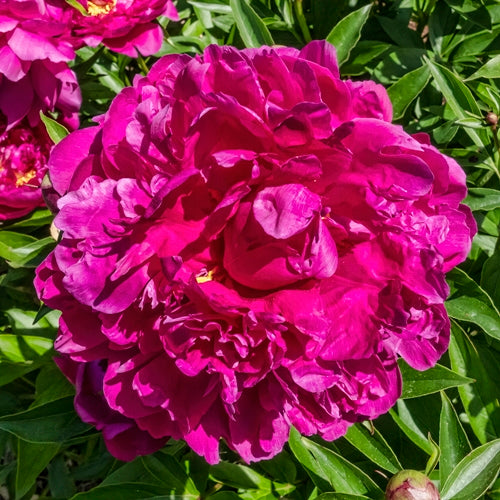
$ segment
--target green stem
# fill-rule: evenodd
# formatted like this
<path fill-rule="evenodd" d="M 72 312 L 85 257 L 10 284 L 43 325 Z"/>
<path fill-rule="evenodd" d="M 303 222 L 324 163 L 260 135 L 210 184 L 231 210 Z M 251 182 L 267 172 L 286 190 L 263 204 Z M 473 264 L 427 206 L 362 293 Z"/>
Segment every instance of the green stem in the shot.
<path fill-rule="evenodd" d="M 140 68 L 144 75 L 146 75 L 149 73 L 149 69 L 143 57 L 139 54 L 137 60 L 139 68 Z"/>
<path fill-rule="evenodd" d="M 36 387 L 34 383 L 30 380 L 24 376 L 20 378 L 22 381 L 31 387 Z"/>
<path fill-rule="evenodd" d="M 294 9 L 296 17 L 304 39 L 306 43 L 310 42 L 312 39 L 303 11 L 302 0 L 294 0 Z"/>
<path fill-rule="evenodd" d="M 497 126 L 496 128 L 496 125 L 494 129 L 492 129 L 493 135 L 493 139 L 494 145 L 496 150 L 494 155 L 496 156 L 497 171 L 496 172 L 498 177 L 500 178 L 500 140 L 498 134 L 499 132 Z"/>
<path fill-rule="evenodd" d="M 496 149 L 496 153 L 500 153 L 500 141 L 498 135 L 498 130 L 495 126 L 494 130 L 492 127 L 493 137 L 493 141 Z"/>

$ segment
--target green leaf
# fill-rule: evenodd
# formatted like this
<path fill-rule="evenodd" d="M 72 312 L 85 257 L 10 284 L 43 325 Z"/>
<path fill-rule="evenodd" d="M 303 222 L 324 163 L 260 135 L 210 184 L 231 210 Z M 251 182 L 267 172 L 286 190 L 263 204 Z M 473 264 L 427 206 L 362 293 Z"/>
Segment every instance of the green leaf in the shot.
<path fill-rule="evenodd" d="M 491 17 L 488 11 L 482 3 L 474 0 L 446 0 L 446 3 L 453 9 L 469 20 L 473 23 L 485 28 L 491 31 Z"/>
<path fill-rule="evenodd" d="M 22 251 L 25 255 L 15 260 L 9 262 L 10 266 L 16 268 L 22 267 L 31 268 L 36 268 L 55 246 L 55 240 L 51 237 L 46 237 L 32 243 L 21 249 L 17 249 Z"/>
<path fill-rule="evenodd" d="M 440 428 L 439 441 L 441 450 L 441 454 L 439 466 L 439 470 L 441 485 L 448 478 L 451 472 L 457 465 L 471 450 L 471 445 L 455 410 L 451 402 L 444 392 L 441 392 L 442 404 L 442 408 L 440 416 Z"/>
<path fill-rule="evenodd" d="M 198 491 L 191 478 L 188 477 L 185 471 L 176 459 L 172 456 L 161 453 L 158 453 L 153 456 L 149 456 L 141 457 L 146 470 L 155 477 L 171 492 L 199 497 L 200 493 Z"/>
<path fill-rule="evenodd" d="M 499 232 L 500 224 L 500 209 L 494 209 L 496 210 L 491 210 L 486 213 L 481 217 L 480 215 L 478 218 L 478 225 L 481 231 L 489 235 L 497 237 L 500 236 Z"/>
<path fill-rule="evenodd" d="M 397 413 L 393 407 L 389 412 L 389 413 L 394 421 L 407 437 L 422 450 L 430 456 L 434 450 L 426 436 L 419 427 L 414 417 L 404 401 L 399 399 L 397 402 Z"/>
<path fill-rule="evenodd" d="M 0 416 L 7 415 L 15 412 L 20 410 L 21 408 L 20 402 L 17 397 L 13 394 L 5 390 L 0 392 Z M 0 451 L 1 454 L 1 448 Z"/>
<path fill-rule="evenodd" d="M 372 433 L 364 424 L 355 424 L 348 429 L 344 438 L 373 462 L 388 471 L 394 474 L 403 469 L 397 457 L 382 435 L 374 428 Z"/>
<path fill-rule="evenodd" d="M 165 496 L 165 490 L 161 486 L 144 483 L 126 482 L 118 484 L 100 486 L 89 491 L 76 494 L 70 500 L 108 500 L 112 499 L 129 500 L 141 500 L 151 498 L 160 499 L 180 499 L 182 498 L 196 500 L 197 497 L 188 496 Z"/>
<path fill-rule="evenodd" d="M 475 500 L 481 497 L 495 480 L 498 475 L 500 468 L 500 438 L 475 449 L 462 460 L 451 473 L 441 490 L 441 500 Z"/>
<path fill-rule="evenodd" d="M 471 80 L 479 78 L 500 78 L 500 54 L 491 59 L 474 73 L 469 77 L 468 76 L 467 80 Z"/>
<path fill-rule="evenodd" d="M 36 443 L 59 443 L 74 436 L 81 434 L 89 429 L 88 425 L 83 423 L 76 414 L 73 408 L 73 397 L 62 399 L 12 415 L 8 415 L 0 418 L 0 429 L 4 430 L 26 441 Z"/>
<path fill-rule="evenodd" d="M 77 51 L 77 57 L 84 59 L 81 63 L 77 64 L 72 67 L 73 71 L 77 74 L 78 79 L 84 79 L 89 71 L 96 62 L 101 56 L 105 49 L 105 48 L 102 44 L 97 50 L 93 50 L 88 47 L 85 47 Z"/>
<path fill-rule="evenodd" d="M 20 250 L 38 240 L 32 236 L 15 232 L 4 230 L 0 231 L 0 232 L 0 257 L 9 260 L 14 260 L 20 257 L 25 257 L 27 252 Z"/>
<path fill-rule="evenodd" d="M 341 20 L 337 24 L 330 32 L 326 38 L 328 42 L 335 46 L 339 65 L 348 60 L 351 50 L 355 47 L 361 36 L 361 31 L 363 27 L 368 19 L 372 6 L 369 4 L 351 13 Z"/>
<path fill-rule="evenodd" d="M 359 495 L 340 493 L 324 493 L 315 498 L 317 499 L 315 500 L 369 500 L 369 497 L 363 496 L 364 495 Z"/>
<path fill-rule="evenodd" d="M 360 495 L 367 493 L 378 498 L 383 494 L 378 485 L 367 475 L 360 469 L 348 461 L 340 455 L 302 436 L 296 429 L 292 428 L 290 434 L 289 444 L 296 457 L 306 470 L 313 473 L 311 477 L 316 484 L 316 477 L 321 478 L 323 486 L 326 482 L 327 489 L 333 488 L 336 492 Z M 318 488 L 322 489 L 319 483 Z"/>
<path fill-rule="evenodd" d="M 230 14 L 232 11 L 230 6 L 226 4 L 219 2 L 212 1 L 210 2 L 205 2 L 192 0 L 188 0 L 189 4 L 200 9 L 215 13 L 224 14 Z"/>
<path fill-rule="evenodd" d="M 481 286 L 490 296 L 495 306 L 500 307 L 500 246 L 497 245 L 493 254 L 484 263 L 481 275 Z"/>
<path fill-rule="evenodd" d="M 473 382 L 475 380 L 463 376 L 443 366 L 438 364 L 432 368 L 424 371 L 419 371 L 412 368 L 403 360 L 399 358 L 398 362 L 403 378 L 403 388 L 401 398 L 405 399 L 418 397 L 429 394 L 435 393 L 447 388 L 459 386 Z"/>
<path fill-rule="evenodd" d="M 53 339 L 57 330 L 60 314 L 58 311 L 51 310 L 40 319 L 36 319 L 38 314 L 36 311 L 24 310 L 16 308 L 5 310 L 4 312 L 8 319 L 13 332 L 14 333 L 20 335 L 34 334 L 48 338 Z"/>
<path fill-rule="evenodd" d="M 75 494 L 76 490 L 73 478 L 71 476 L 62 454 L 60 454 L 48 464 L 48 483 L 53 497 L 58 498 L 69 498 Z"/>
<path fill-rule="evenodd" d="M 0 387 L 5 385 L 20 377 L 21 377 L 32 371 L 36 370 L 38 368 L 44 363 L 44 358 L 39 359 L 28 364 L 18 364 L 0 361 Z"/>
<path fill-rule="evenodd" d="M 471 117 L 466 113 L 468 112 L 476 116 L 483 116 L 470 90 L 459 78 L 459 77 L 446 68 L 428 59 L 427 63 L 437 85 L 457 119 L 461 119 Z M 490 143 L 490 139 L 486 130 L 478 130 L 471 128 L 464 128 L 466 132 L 477 146 L 483 148 Z"/>
<path fill-rule="evenodd" d="M 305 446 L 304 445 L 300 434 L 296 429 L 292 428 L 290 432 L 290 435 L 288 443 L 292 452 L 298 461 L 307 472 L 315 486 L 321 491 L 326 491 L 331 490 L 332 487 L 327 474 Z"/>
<path fill-rule="evenodd" d="M 393 105 L 393 118 L 396 120 L 402 118 L 406 110 L 411 103 L 422 91 L 427 84 L 430 78 L 430 72 L 428 66 L 424 65 L 408 73 L 401 78 L 387 89 L 390 98 Z"/>
<path fill-rule="evenodd" d="M 274 41 L 268 29 L 262 20 L 248 3 L 244 0 L 230 0 L 230 6 L 232 11 L 241 37 L 246 47 L 252 47 L 257 48 L 263 45 L 274 46 Z"/>
<path fill-rule="evenodd" d="M 23 228 L 35 228 L 43 226 L 50 224 L 54 217 L 51 212 L 47 209 L 37 209 L 29 215 L 18 221 L 8 226 L 9 230 Z"/>
<path fill-rule="evenodd" d="M 8 231 L 0 231 L 0 257 L 8 261 L 12 267 L 36 267 L 37 263 L 31 262 L 43 252 L 48 251 L 55 243 L 51 237 L 43 238 L 39 240 L 29 235 Z"/>
<path fill-rule="evenodd" d="M 365 41 L 361 40 L 352 51 L 350 55 L 350 59 L 342 65 L 342 75 L 360 75 L 365 74 L 369 64 L 374 62 L 384 55 L 384 53 L 390 49 L 391 45 L 383 42 Z"/>
<path fill-rule="evenodd" d="M 481 118 L 469 117 L 470 118 L 459 119 L 454 121 L 453 123 L 458 126 L 479 129 L 483 129 L 485 126 L 483 121 Z"/>
<path fill-rule="evenodd" d="M 49 352 L 52 348 L 53 343 L 51 339 L 41 337 L 26 335 L 22 336 L 3 333 L 0 336 L 0 352 L 6 360 L 16 363 L 26 363 L 36 359 Z"/>
<path fill-rule="evenodd" d="M 472 260 L 476 260 L 478 256 L 478 252 L 483 251 L 486 255 L 491 256 L 494 254 L 496 245 L 498 238 L 489 235 L 483 234 L 476 234 L 472 242 L 471 252 L 470 255 Z"/>
<path fill-rule="evenodd" d="M 117 468 L 107 476 L 98 487 L 115 485 L 127 482 L 132 483 L 145 483 L 155 485 L 163 488 L 164 486 L 163 482 L 149 472 L 145 467 L 142 457 L 137 457 L 136 459 Z"/>
<path fill-rule="evenodd" d="M 231 462 L 222 462 L 210 467 L 210 475 L 217 481 L 221 483 L 235 488 L 244 489 L 256 489 L 268 491 L 271 491 L 272 487 L 272 483 L 270 479 L 266 478 L 251 468 L 243 465 L 230 463 Z"/>
<path fill-rule="evenodd" d="M 473 62 L 474 66 L 476 66 L 477 58 L 483 58 L 485 54 L 490 52 L 486 50 L 490 44 L 495 43 L 495 40 L 499 33 L 499 27 L 497 26 L 492 30 L 482 30 L 475 33 L 463 34 L 455 37 L 449 48 L 449 52 L 453 54 L 453 59 L 458 62 L 458 61 L 463 60 Z"/>
<path fill-rule="evenodd" d="M 237 493 L 230 491 L 221 491 L 207 497 L 211 500 L 239 500 L 242 498 Z"/>
<path fill-rule="evenodd" d="M 405 48 L 419 48 L 424 46 L 421 38 L 417 32 L 408 27 L 409 20 L 409 16 L 403 16 L 405 15 L 394 18 L 386 16 L 378 16 L 375 18 L 385 32 L 395 43 L 395 45 Z M 408 13 L 408 8 L 404 10 Z"/>
<path fill-rule="evenodd" d="M 279 10 L 286 24 L 290 27 L 294 25 L 294 18 L 292 0 L 275 0 L 275 3 Z"/>
<path fill-rule="evenodd" d="M 0 485 L 4 485 L 7 484 L 9 477 L 14 471 L 17 465 L 15 461 L 10 462 L 4 465 L 0 465 Z"/>
<path fill-rule="evenodd" d="M 16 480 L 16 500 L 22 498 L 30 489 L 35 483 L 39 475 L 46 467 L 59 450 L 59 444 L 43 443 L 45 444 L 32 443 L 19 439 L 18 442 Z"/>
<path fill-rule="evenodd" d="M 259 468 L 263 469 L 268 475 L 276 480 L 286 483 L 294 483 L 297 476 L 297 470 L 293 460 L 285 450 L 271 459 L 262 461 L 259 464 Z"/>
<path fill-rule="evenodd" d="M 433 450 L 427 462 L 424 474 L 429 477 L 439 462 L 440 458 L 441 452 L 439 445 L 434 441 L 429 432 L 428 440 Z"/>
<path fill-rule="evenodd" d="M 449 6 L 444 2 L 436 2 L 434 10 L 433 10 L 428 22 L 429 34 L 429 39 L 434 52 L 439 54 L 443 54 L 452 40 L 456 37 L 457 23 L 459 18 L 458 14 L 451 10 Z"/>
<path fill-rule="evenodd" d="M 74 396 L 75 391 L 74 387 L 66 378 L 54 363 L 51 361 L 41 369 L 36 380 L 36 389 L 35 400 L 32 406 L 40 406 L 56 400 L 71 396 Z"/>
<path fill-rule="evenodd" d="M 492 210 L 496 208 L 500 207 L 500 191 L 495 189 L 485 188 L 469 188 L 468 195 L 464 201 L 473 211 L 482 210 Z"/>
<path fill-rule="evenodd" d="M 78 11 L 84 16 L 89 16 L 89 15 L 87 11 L 84 7 L 84 6 L 80 4 L 77 0 L 65 0 L 67 4 L 68 4 L 74 8 Z"/>
<path fill-rule="evenodd" d="M 96 63 L 93 65 L 93 69 L 98 73 L 99 77 L 99 82 L 106 87 L 116 94 L 118 94 L 125 87 L 124 83 L 115 72 L 110 70 L 103 65 Z"/>
<path fill-rule="evenodd" d="M 491 110 L 496 111 L 500 111 L 500 89 L 495 88 L 494 86 L 487 83 L 482 82 L 478 82 L 475 86 L 475 92 L 481 99 L 489 108 Z M 500 32 L 500 25 L 499 30 Z"/>
<path fill-rule="evenodd" d="M 56 144 L 66 137 L 69 133 L 68 129 L 56 121 L 49 117 L 45 115 L 40 110 L 40 117 L 46 128 L 48 134 L 52 141 Z"/>
<path fill-rule="evenodd" d="M 450 361 L 454 371 L 473 378 L 477 381 L 472 384 L 465 385 L 458 388 L 459 394 L 473 431 L 481 443 L 500 437 L 500 423 L 497 418 L 500 410 L 498 387 L 487 371 L 487 351 L 479 351 L 469 338 L 456 323 L 452 321 L 452 333 L 449 350 Z"/>
<path fill-rule="evenodd" d="M 485 333 L 500 341 L 500 314 L 489 295 L 473 280 L 462 270 L 456 268 L 448 273 L 447 277 L 451 287 L 451 297 L 447 300 L 445 304 L 448 314 L 453 318 L 460 320 L 471 322 L 481 327 Z"/>

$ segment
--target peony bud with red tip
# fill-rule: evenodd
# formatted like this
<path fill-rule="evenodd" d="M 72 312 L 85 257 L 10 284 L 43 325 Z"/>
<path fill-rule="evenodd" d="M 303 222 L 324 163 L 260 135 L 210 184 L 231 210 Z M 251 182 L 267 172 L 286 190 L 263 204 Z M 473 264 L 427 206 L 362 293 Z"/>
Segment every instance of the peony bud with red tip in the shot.
<path fill-rule="evenodd" d="M 385 496 L 385 500 L 439 500 L 440 496 L 436 487 L 429 478 L 422 473 L 414 470 L 403 470 L 392 477 L 387 486 Z"/>

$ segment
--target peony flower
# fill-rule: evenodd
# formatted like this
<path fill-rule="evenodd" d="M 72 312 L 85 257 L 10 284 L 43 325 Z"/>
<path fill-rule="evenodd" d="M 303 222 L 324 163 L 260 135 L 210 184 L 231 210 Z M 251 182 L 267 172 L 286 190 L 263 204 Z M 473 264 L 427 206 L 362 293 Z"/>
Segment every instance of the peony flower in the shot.
<path fill-rule="evenodd" d="M 19 124 L 26 116 L 32 128 L 39 123 L 39 113 L 57 109 L 66 125 L 73 128 L 78 126 L 78 112 L 81 102 L 80 92 L 75 74 L 69 69 L 67 62 L 76 56 L 71 44 L 67 39 L 69 14 L 55 4 L 32 0 L 0 0 L 0 134 Z"/>
<path fill-rule="evenodd" d="M 49 167 L 53 187 L 61 196 L 55 221 L 63 239 L 37 271 L 36 285 L 41 301 L 62 311 L 56 350 L 86 371 L 97 363 L 102 371 L 102 403 L 136 425 L 160 445 L 170 437 L 183 439 L 210 463 L 217 463 L 221 438 L 247 462 L 273 457 L 283 448 L 292 425 L 305 435 L 318 434 L 327 440 L 337 439 L 355 422 L 376 418 L 392 406 L 402 391 L 398 355 L 418 370 L 433 366 L 448 346 L 449 324 L 443 304 L 448 292 L 444 273 L 466 258 L 476 226 L 468 208 L 460 204 L 466 193 L 465 176 L 457 163 L 431 146 L 426 135 L 409 136 L 400 126 L 390 124 L 392 106 L 383 88 L 371 82 L 341 81 L 333 47 L 325 42 L 311 42 L 303 50 L 265 47 L 240 51 L 230 47 L 209 46 L 202 56 L 172 55 L 161 58 L 146 77 L 138 77 L 117 96 L 97 126 L 72 133 L 54 148 Z M 132 442 L 121 442 L 121 456 L 145 453 Z M 104 429 L 106 422 L 93 415 L 92 421 Z"/>
<path fill-rule="evenodd" d="M 85 44 L 94 47 L 101 43 L 112 50 L 135 58 L 140 54 L 145 56 L 154 54 L 160 50 L 163 39 L 163 32 L 159 24 L 152 22 L 160 16 L 166 16 L 172 20 L 179 20 L 177 11 L 171 0 L 78 0 L 86 12 L 86 16 L 75 10 L 72 25 L 73 42 L 78 48 Z"/>
<path fill-rule="evenodd" d="M 25 121 L 0 136 L 0 221 L 21 217 L 27 214 L 39 206 L 43 206 L 42 194 L 39 188 L 47 169 L 46 165 L 52 143 L 42 123 L 35 127 L 30 127 Z"/>

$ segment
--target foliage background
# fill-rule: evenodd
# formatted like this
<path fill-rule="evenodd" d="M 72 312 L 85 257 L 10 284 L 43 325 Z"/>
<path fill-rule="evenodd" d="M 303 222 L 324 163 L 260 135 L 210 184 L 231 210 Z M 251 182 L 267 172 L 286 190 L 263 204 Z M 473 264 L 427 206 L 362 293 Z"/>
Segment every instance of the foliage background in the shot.
<path fill-rule="evenodd" d="M 300 47 L 312 39 L 325 38 L 336 45 L 343 78 L 374 80 L 386 86 L 394 106 L 394 119 L 410 132 L 428 132 L 434 144 L 460 162 L 467 174 L 470 191 L 466 203 L 473 209 L 479 228 L 470 256 L 462 266 L 447 275 L 452 292 L 446 306 L 453 323 L 450 349 L 435 368 L 420 374 L 401 362 L 404 383 L 403 394 L 393 411 L 375 421 L 353 426 L 345 437 L 331 443 L 303 437 L 293 430 L 286 450 L 272 460 L 246 466 L 227 448 L 219 465 L 209 466 L 181 442 L 172 442 L 155 454 L 126 464 L 113 458 L 106 450 L 98 432 L 81 422 L 72 407 L 73 389 L 53 363 L 52 343 L 56 334 L 58 314 L 38 304 L 32 286 L 34 269 L 55 245 L 49 230 L 52 217 L 47 209 L 39 209 L 26 218 L 0 226 L 0 498 L 11 499 L 49 498 L 78 500 L 172 498 L 228 500 L 273 498 L 341 500 L 382 498 L 388 478 L 405 467 L 425 471 L 439 487 L 444 500 L 500 499 L 500 480 L 496 480 L 500 466 L 500 163 L 498 117 L 500 110 L 500 1 L 490 0 L 250 0 L 178 0 L 181 23 L 160 19 L 166 38 L 159 56 L 169 53 L 199 53 L 212 42 L 243 47 L 278 44 Z M 105 112 L 111 99 L 139 73 L 145 74 L 157 57 L 133 60 L 101 48 L 80 50 L 74 67 L 83 91 L 82 125 L 88 125 L 93 116 Z M 47 119 L 47 127 L 56 140 L 63 132 Z"/>

